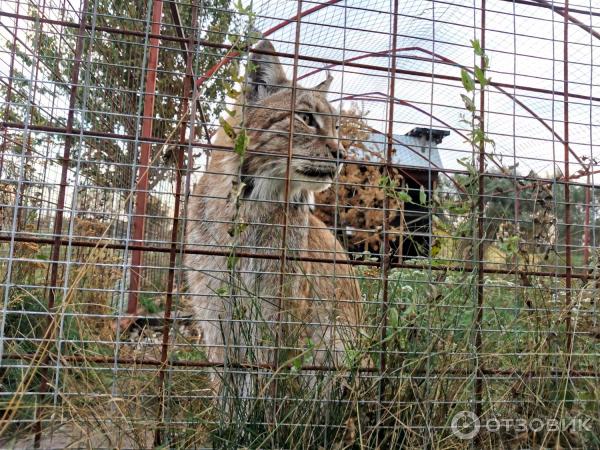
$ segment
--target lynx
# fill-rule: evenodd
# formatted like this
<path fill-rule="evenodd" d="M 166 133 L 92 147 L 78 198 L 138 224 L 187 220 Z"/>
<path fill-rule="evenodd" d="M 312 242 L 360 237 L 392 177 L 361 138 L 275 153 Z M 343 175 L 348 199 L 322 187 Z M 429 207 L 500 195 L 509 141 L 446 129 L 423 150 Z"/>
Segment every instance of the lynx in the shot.
<path fill-rule="evenodd" d="M 252 52 L 242 104 L 230 124 L 239 130 L 241 120 L 249 138 L 249 145 L 243 157 L 231 151 L 213 151 L 205 173 L 196 185 L 189 201 L 187 224 L 187 249 L 222 252 L 218 257 L 187 253 L 185 261 L 190 302 L 201 331 L 208 359 L 212 361 L 236 360 L 240 363 L 278 363 L 274 360 L 276 352 L 280 361 L 290 354 L 274 348 L 290 348 L 298 354 L 309 348 L 308 356 L 316 365 L 339 360 L 339 355 L 353 336 L 355 325 L 360 322 L 360 291 L 350 265 L 336 262 L 348 260 L 344 250 L 331 231 L 311 213 L 313 194 L 329 187 L 337 174 L 345 152 L 338 140 L 336 111 L 326 98 L 331 81 L 331 76 L 312 90 L 297 86 L 292 114 L 292 82 L 286 77 L 278 56 Z M 286 209 L 286 180 L 291 121 L 294 125 L 288 194 L 289 205 Z M 231 134 L 219 129 L 213 144 L 230 148 L 234 145 Z M 284 227 L 287 222 L 287 261 L 281 276 Z M 254 48 L 259 51 L 275 52 L 270 40 L 262 40 Z M 311 257 L 333 262 L 299 262 L 297 257 Z M 269 259 L 249 255 L 271 255 Z"/>

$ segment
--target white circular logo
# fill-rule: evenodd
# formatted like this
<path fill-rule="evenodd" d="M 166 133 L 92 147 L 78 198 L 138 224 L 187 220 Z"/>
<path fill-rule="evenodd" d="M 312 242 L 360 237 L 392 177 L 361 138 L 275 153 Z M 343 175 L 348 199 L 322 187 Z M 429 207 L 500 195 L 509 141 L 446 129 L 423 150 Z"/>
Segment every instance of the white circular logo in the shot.
<path fill-rule="evenodd" d="M 477 415 L 469 411 L 461 411 L 454 416 L 451 423 L 451 428 L 454 435 L 463 440 L 473 439 L 478 433 L 480 429 L 480 421 Z"/>

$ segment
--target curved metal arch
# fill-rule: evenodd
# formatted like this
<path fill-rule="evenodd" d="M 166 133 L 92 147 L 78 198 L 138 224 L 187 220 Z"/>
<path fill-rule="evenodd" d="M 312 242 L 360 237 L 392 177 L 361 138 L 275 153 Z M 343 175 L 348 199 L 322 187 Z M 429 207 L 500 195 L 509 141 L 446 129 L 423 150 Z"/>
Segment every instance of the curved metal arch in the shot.
<path fill-rule="evenodd" d="M 342 61 L 338 64 L 328 64 L 321 68 L 318 68 L 298 78 L 300 79 L 312 75 L 320 71 L 327 70 L 335 66 L 343 65 L 345 63 L 367 58 L 380 56 L 384 56 L 393 52 L 414 51 L 420 51 L 438 59 L 438 62 L 442 62 L 464 69 L 473 74 L 474 70 L 460 64 L 444 56 L 420 47 L 402 47 L 395 49 L 387 50 L 359 55 Z M 567 145 L 566 141 L 548 124 L 536 113 L 524 103 L 520 100 L 493 81 L 489 84 L 500 92 L 508 97 L 514 102 L 526 111 L 554 136 L 562 145 Z M 584 161 L 568 146 L 570 152 L 581 166 L 586 167 Z"/>
<path fill-rule="evenodd" d="M 516 2 L 520 4 L 531 6 L 536 6 L 550 10 L 567 18 L 568 20 L 596 38 L 600 40 L 600 33 L 571 15 L 568 10 L 554 6 L 546 0 L 499 0 L 506 2 Z M 299 16 L 295 15 L 289 19 L 283 21 L 262 33 L 264 37 L 268 36 L 303 17 L 322 9 L 340 2 L 342 0 L 327 0 L 329 1 L 314 6 L 302 12 Z M 196 86 L 200 86 L 218 70 L 234 58 L 240 54 L 234 51 L 228 54 L 220 61 L 212 67 L 203 75 L 199 77 L 196 82 Z"/>
<path fill-rule="evenodd" d="M 298 20 L 322 9 L 340 2 L 342 0 L 329 0 L 325 2 L 318 4 L 300 13 L 293 16 L 289 19 L 285 20 L 270 28 L 262 33 L 263 37 L 267 37 L 277 31 Z M 233 51 L 230 49 L 228 53 L 218 62 L 196 80 L 196 87 L 200 87 L 222 67 L 241 54 L 237 51 Z"/>
<path fill-rule="evenodd" d="M 472 72 L 472 70 L 434 52 L 418 47 L 406 47 L 377 52 L 346 59 L 339 64 L 330 64 L 323 68 L 317 69 L 306 74 L 300 78 L 304 78 L 310 74 L 314 74 L 321 70 L 356 60 L 368 57 L 385 55 L 393 52 L 414 50 L 428 54 L 448 63 Z M 581 166 L 585 168 L 585 164 L 560 135 L 530 108 L 514 96 L 492 81 L 490 84 L 500 92 L 507 96 L 526 111 L 534 118 L 540 122 L 561 144 L 565 145 Z M 340 2 L 342 0 L 330 0 L 316 5 L 288 19 L 283 21 L 263 32 L 263 36 L 266 37 L 292 23 L 317 11 Z M 570 21 L 595 37 L 600 39 L 600 34 L 577 19 L 569 14 L 568 10 L 564 8 L 556 8 L 545 0 L 529 0 L 530 2 L 535 3 L 540 7 L 548 9 L 565 17 Z M 239 52 L 230 50 L 221 60 L 196 80 L 196 87 L 202 86 L 204 82 L 214 75 L 215 72 L 228 63 L 234 58 L 239 56 Z M 529 3 L 524 3 L 522 0 L 518 3 L 536 6 Z M 503 1 L 515 1 L 513 0 L 500 0 Z"/>
<path fill-rule="evenodd" d="M 585 24 L 578 19 L 569 14 L 569 10 L 563 7 L 559 7 L 554 5 L 546 0 L 502 0 L 500 1 L 513 3 L 514 2 L 525 5 L 544 8 L 550 10 L 554 13 L 560 14 L 562 16 L 567 18 L 568 20 L 596 38 L 596 39 L 600 39 L 600 33 L 589 26 Z M 577 12 L 584 14 L 583 10 Z M 531 3 L 538 3 L 536 5 Z"/>

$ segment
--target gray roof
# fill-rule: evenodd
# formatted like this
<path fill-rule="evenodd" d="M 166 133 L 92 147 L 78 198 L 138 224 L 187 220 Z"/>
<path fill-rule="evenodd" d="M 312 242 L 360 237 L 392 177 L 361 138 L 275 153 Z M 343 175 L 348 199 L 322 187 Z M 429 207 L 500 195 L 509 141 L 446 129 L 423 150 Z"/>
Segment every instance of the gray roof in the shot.
<path fill-rule="evenodd" d="M 412 167 L 416 169 L 433 170 L 438 170 L 443 167 L 439 152 L 437 148 L 437 144 L 422 136 L 421 137 L 405 135 L 393 135 L 393 143 L 392 164 L 406 167 Z M 366 147 L 384 155 L 387 147 L 387 135 L 379 133 L 372 133 L 368 139 L 364 144 Z"/>

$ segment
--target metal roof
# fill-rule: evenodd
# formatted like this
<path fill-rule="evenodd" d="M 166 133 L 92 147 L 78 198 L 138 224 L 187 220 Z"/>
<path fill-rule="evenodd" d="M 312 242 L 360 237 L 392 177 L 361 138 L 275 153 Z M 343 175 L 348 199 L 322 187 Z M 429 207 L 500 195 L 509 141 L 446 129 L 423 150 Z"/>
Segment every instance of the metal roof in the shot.
<path fill-rule="evenodd" d="M 392 161 L 394 165 L 435 171 L 443 168 L 442 161 L 437 146 L 436 142 L 431 142 L 423 135 L 418 136 L 404 135 L 393 135 L 393 148 Z M 364 143 L 365 147 L 377 154 L 385 155 L 387 148 L 387 135 L 380 133 L 372 133 L 367 142 Z"/>

